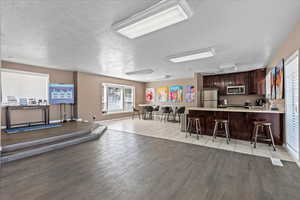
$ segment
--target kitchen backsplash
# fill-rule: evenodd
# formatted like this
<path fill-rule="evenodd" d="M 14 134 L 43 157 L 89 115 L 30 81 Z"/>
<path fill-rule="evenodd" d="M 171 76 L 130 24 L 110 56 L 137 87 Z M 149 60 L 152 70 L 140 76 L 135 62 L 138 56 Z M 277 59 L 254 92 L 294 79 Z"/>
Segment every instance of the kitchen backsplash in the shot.
<path fill-rule="evenodd" d="M 248 101 L 253 105 L 255 105 L 255 101 L 260 98 L 262 98 L 261 96 L 257 95 L 229 95 L 225 96 L 220 96 L 220 100 L 223 101 L 221 100 L 227 99 L 228 104 L 243 104 Z"/>

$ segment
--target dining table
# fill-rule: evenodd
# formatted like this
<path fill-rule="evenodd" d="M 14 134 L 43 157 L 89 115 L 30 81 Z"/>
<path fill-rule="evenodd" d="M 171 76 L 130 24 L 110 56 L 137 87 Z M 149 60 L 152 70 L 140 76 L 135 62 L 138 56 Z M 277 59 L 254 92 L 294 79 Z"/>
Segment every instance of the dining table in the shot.
<path fill-rule="evenodd" d="M 168 120 L 170 122 L 179 122 L 177 121 L 176 120 L 176 111 L 178 106 L 177 105 L 169 104 L 158 105 L 152 104 L 138 104 L 138 106 L 142 108 L 142 113 L 144 113 L 145 107 L 151 106 L 153 107 L 160 106 L 160 110 L 163 107 L 171 107 L 172 109 L 172 114 L 171 112 L 172 119 Z M 143 119 L 145 119 L 144 114 L 142 118 Z"/>

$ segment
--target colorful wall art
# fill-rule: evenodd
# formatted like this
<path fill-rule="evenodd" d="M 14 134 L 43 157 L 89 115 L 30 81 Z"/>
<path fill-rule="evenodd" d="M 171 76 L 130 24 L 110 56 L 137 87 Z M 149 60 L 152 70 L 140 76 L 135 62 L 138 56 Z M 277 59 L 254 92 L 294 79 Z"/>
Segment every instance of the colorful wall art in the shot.
<path fill-rule="evenodd" d="M 161 87 L 157 89 L 157 98 L 158 102 L 163 103 L 164 103 L 168 102 L 169 92 L 169 88 L 167 87 Z"/>
<path fill-rule="evenodd" d="M 193 103 L 195 100 L 195 87 L 192 85 L 187 85 L 186 88 L 185 99 L 186 103 Z"/>
<path fill-rule="evenodd" d="M 153 88 L 146 88 L 145 94 L 146 98 L 146 102 L 149 103 L 154 103 L 155 99 L 155 89 Z"/>
<path fill-rule="evenodd" d="M 179 103 L 183 102 L 183 87 L 181 86 L 176 85 L 178 86 L 171 86 L 170 89 L 170 94 L 169 99 L 170 97 L 170 102 L 175 103 Z"/>
<path fill-rule="evenodd" d="M 284 61 L 282 60 L 280 64 L 274 69 L 276 69 L 276 73 L 275 78 L 276 78 L 275 83 L 275 89 L 276 99 L 283 99 L 283 81 L 284 81 L 283 77 L 284 65 Z"/>

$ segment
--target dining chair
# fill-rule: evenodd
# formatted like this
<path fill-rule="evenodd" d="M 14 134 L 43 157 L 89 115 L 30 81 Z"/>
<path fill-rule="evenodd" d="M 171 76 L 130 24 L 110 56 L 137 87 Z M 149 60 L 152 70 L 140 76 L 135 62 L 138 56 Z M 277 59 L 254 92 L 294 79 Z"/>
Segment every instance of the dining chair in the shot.
<path fill-rule="evenodd" d="M 136 115 L 140 118 L 138 119 L 141 119 L 141 115 L 140 110 L 139 110 L 134 107 L 133 110 L 132 117 L 132 121 L 134 119 Z"/>
<path fill-rule="evenodd" d="M 171 113 L 173 112 L 172 108 L 168 106 L 164 106 L 166 107 L 162 107 L 161 122 L 163 120 L 164 121 L 168 121 Z"/>

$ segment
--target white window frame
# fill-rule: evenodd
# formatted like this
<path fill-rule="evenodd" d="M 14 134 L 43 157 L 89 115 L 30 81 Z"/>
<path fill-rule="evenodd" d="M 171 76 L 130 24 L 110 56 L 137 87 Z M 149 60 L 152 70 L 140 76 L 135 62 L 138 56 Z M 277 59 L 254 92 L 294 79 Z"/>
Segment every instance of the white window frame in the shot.
<path fill-rule="evenodd" d="M 105 115 L 121 113 L 128 113 L 133 112 L 133 108 L 135 105 L 135 87 L 133 86 L 125 85 L 110 83 L 102 83 L 102 85 L 101 89 L 103 89 L 102 94 L 103 96 L 101 100 L 101 106 L 104 103 L 105 108 L 102 108 L 102 113 Z M 122 89 L 121 90 L 121 96 L 122 110 L 116 111 L 108 111 L 108 101 L 107 88 L 109 87 L 113 87 Z M 124 94 L 125 94 L 124 90 L 125 88 L 129 88 L 132 90 L 132 94 L 133 104 L 132 110 L 124 110 L 125 108 L 125 101 Z M 103 111 L 106 111 L 104 114 Z M 104 102 L 103 101 L 104 99 Z"/>

